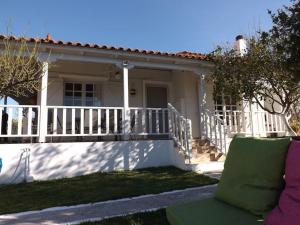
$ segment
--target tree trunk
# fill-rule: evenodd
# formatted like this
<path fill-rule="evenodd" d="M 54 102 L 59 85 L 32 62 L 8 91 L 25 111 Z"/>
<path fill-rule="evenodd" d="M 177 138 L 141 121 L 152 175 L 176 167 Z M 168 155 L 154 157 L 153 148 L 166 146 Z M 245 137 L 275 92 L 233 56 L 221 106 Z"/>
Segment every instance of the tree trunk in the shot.
<path fill-rule="evenodd" d="M 297 134 L 290 125 L 289 121 L 290 119 L 290 117 L 287 113 L 283 115 L 285 124 L 291 136 L 297 136 Z"/>

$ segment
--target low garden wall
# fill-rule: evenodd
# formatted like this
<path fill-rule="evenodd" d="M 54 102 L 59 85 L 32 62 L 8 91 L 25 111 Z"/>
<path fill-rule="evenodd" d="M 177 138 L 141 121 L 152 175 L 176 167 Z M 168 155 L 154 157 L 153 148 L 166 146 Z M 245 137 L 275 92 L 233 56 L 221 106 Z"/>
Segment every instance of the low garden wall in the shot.
<path fill-rule="evenodd" d="M 25 180 L 29 181 L 36 180 L 46 180 L 77 176 L 102 171 L 127 170 L 150 167 L 154 167 L 172 165 L 181 168 L 185 168 L 184 160 L 182 156 L 175 150 L 173 141 L 169 140 L 149 140 L 145 141 L 124 141 L 102 142 L 83 142 L 61 143 L 44 143 L 22 144 L 0 144 L 0 157 L 2 160 L 2 170 L 0 174 L 0 184 L 15 183 L 21 182 Z"/>

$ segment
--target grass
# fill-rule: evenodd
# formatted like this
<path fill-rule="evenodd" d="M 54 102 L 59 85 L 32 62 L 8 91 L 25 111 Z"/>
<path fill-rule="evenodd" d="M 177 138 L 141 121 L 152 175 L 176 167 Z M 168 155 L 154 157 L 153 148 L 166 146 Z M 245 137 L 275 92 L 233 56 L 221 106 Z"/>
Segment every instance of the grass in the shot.
<path fill-rule="evenodd" d="M 80 224 L 81 225 L 169 225 L 169 224 L 166 217 L 165 210 L 166 209 L 162 209 L 157 211 L 151 212 L 139 213 L 131 215 L 120 217 L 116 217 L 108 219 L 103 220 L 98 222 L 88 222 Z"/>
<path fill-rule="evenodd" d="M 216 183 L 217 180 L 193 172 L 180 170 L 174 167 L 162 167 L 158 168 L 151 168 L 132 171 L 113 172 L 105 173 L 98 173 L 72 178 L 68 178 L 56 180 L 36 182 L 24 184 L 17 184 L 0 187 L 0 214 L 42 209 L 57 206 L 64 206 L 109 200 L 142 195 L 147 194 L 153 194 L 168 191 L 212 184 Z"/>

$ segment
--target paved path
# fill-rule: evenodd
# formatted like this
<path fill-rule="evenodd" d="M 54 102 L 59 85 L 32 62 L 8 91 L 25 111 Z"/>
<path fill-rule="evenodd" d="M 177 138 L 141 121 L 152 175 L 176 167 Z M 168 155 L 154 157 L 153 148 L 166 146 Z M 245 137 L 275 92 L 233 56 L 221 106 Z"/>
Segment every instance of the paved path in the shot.
<path fill-rule="evenodd" d="M 148 195 L 137 197 L 103 202 L 66 207 L 61 207 L 51 208 L 39 211 L 35 211 L 12 214 L 2 215 L 0 217 L 0 225 L 32 225 L 41 224 L 45 225 L 64 224 L 76 224 L 80 222 L 92 220 L 92 221 L 122 215 L 130 214 L 143 211 L 152 210 L 165 207 L 173 204 L 180 203 L 207 198 L 211 196 L 217 185 L 210 185 L 208 186 L 192 188 L 178 191 L 174 191 L 153 195 Z"/>

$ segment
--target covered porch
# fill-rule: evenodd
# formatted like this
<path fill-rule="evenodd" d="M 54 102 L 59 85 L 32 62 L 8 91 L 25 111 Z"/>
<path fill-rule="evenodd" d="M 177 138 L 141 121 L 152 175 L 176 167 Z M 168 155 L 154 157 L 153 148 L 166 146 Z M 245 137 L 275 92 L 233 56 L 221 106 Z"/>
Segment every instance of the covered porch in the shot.
<path fill-rule="evenodd" d="M 50 66 L 45 60 L 40 92 L 36 95 L 36 105 L 1 105 L 0 118 L 5 120 L 5 113 L 7 117 L 7 127 L 2 127 L 0 136 L 3 143 L 12 142 L 16 143 L 33 142 L 67 142 L 100 141 L 141 140 L 173 139 L 180 148 L 186 150 L 190 149 L 190 140 L 194 137 L 200 137 L 199 104 L 199 74 L 204 70 L 199 67 L 199 61 L 195 62 L 191 60 L 187 63 L 182 64 L 175 60 L 166 62 L 151 58 L 130 60 L 120 59 L 116 56 L 104 57 L 81 55 L 59 54 L 51 53 Z"/>

